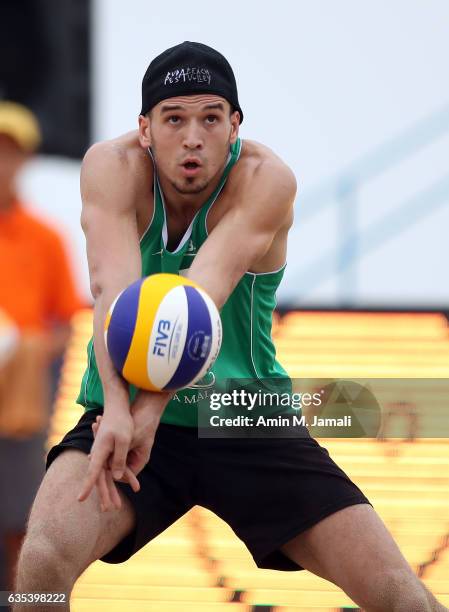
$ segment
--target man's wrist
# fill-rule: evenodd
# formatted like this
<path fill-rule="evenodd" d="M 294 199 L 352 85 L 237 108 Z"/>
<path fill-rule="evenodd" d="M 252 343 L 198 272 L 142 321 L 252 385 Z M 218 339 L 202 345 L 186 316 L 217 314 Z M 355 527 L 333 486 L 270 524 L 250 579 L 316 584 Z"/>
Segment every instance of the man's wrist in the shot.
<path fill-rule="evenodd" d="M 131 407 L 131 413 L 142 410 L 146 412 L 147 410 L 151 412 L 156 416 L 160 417 L 162 414 L 167 404 L 176 392 L 170 391 L 153 392 L 140 389 L 135 401 Z"/>
<path fill-rule="evenodd" d="M 124 379 L 118 375 L 114 374 L 105 381 L 102 381 L 103 393 L 105 404 L 112 401 L 117 404 L 117 400 L 126 399 L 126 405 L 129 410 L 129 390 L 128 385 Z"/>
<path fill-rule="evenodd" d="M 154 401 L 163 403 L 164 401 L 168 401 L 175 395 L 176 391 L 149 391 L 142 389 L 139 390 L 139 395 L 141 395 L 145 398 L 146 396 L 150 401 Z"/>

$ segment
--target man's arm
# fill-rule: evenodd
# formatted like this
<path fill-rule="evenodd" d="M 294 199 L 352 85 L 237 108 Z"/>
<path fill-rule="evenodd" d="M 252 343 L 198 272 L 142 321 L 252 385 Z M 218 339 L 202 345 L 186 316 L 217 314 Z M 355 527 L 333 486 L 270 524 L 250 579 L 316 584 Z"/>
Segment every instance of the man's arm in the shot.
<path fill-rule="evenodd" d="M 129 404 L 128 387 L 113 366 L 104 342 L 104 320 L 108 309 L 119 292 L 141 277 L 141 259 L 135 207 L 135 178 L 126 157 L 110 143 L 94 145 L 88 152 L 83 162 L 81 174 L 81 194 L 83 204 L 81 222 L 86 238 L 91 290 L 95 300 L 94 311 L 94 349 L 104 396 L 104 417 L 91 452 L 91 459 L 85 482 L 79 497 L 80 502 L 87 498 L 95 484 L 99 484 L 100 494 L 104 506 L 108 506 L 116 491 L 110 473 L 105 474 L 109 480 L 106 484 L 104 468 L 109 463 L 115 478 L 123 477 L 127 456 L 133 432 L 133 423 Z"/>
<path fill-rule="evenodd" d="M 189 269 L 188 276 L 204 288 L 215 302 L 218 308 L 222 307 L 245 272 L 249 271 L 265 258 L 270 249 L 275 246 L 279 267 L 284 263 L 286 254 L 286 235 L 293 221 L 293 205 L 296 193 L 296 180 L 290 169 L 277 158 L 259 162 L 256 167 L 247 172 L 238 185 L 233 206 L 218 223 L 202 246 Z M 279 244 L 273 245 L 277 239 Z"/>
<path fill-rule="evenodd" d="M 104 340 L 104 320 L 108 309 L 118 294 L 141 276 L 141 262 L 138 233 L 133 198 L 132 182 L 126 170 L 126 161 L 105 142 L 91 147 L 83 161 L 80 180 L 82 203 L 81 224 L 85 235 L 91 290 L 94 300 L 94 345 L 97 364 L 103 387 L 105 406 L 105 412 L 111 408 L 121 411 L 129 412 L 129 406 L 127 389 L 123 381 L 116 371 L 107 352 Z"/>

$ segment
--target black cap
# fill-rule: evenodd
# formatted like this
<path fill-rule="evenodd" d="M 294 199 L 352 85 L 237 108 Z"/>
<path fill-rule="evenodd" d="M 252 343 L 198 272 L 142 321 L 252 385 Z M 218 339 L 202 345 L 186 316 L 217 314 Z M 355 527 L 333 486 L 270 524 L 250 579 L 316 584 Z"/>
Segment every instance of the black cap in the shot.
<path fill-rule="evenodd" d="M 233 109 L 239 111 L 241 124 L 243 117 L 243 113 L 239 105 L 236 81 L 232 68 L 224 56 L 212 48 L 201 43 L 186 41 L 168 49 L 154 59 L 150 64 L 144 76 L 142 83 L 142 108 L 140 114 L 144 115 L 163 99 L 184 95 L 193 95 L 201 93 L 209 93 L 218 95 L 226 99 L 231 105 Z"/>

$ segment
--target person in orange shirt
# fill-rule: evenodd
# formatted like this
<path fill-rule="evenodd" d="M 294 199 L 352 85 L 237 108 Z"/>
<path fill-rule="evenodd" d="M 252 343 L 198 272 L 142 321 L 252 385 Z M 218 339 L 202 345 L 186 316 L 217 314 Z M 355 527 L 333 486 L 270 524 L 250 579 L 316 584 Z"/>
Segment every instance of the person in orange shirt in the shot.
<path fill-rule="evenodd" d="M 23 167 L 39 146 L 41 138 L 39 126 L 33 114 L 23 106 L 10 102 L 0 102 L 0 495 L 2 499 L 0 514 L 0 528 L 6 565 L 7 589 L 12 588 L 14 570 L 28 515 L 36 491 L 44 473 L 45 436 L 50 413 L 50 365 L 62 354 L 69 336 L 71 317 L 82 305 L 77 293 L 62 239 L 57 231 L 28 211 L 17 195 L 16 179 Z"/>

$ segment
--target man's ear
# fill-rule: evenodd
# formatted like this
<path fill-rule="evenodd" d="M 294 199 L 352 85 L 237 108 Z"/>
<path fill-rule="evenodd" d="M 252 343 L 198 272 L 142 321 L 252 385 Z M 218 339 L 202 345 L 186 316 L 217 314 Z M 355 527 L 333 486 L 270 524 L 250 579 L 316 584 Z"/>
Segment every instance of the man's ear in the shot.
<path fill-rule="evenodd" d="M 152 146 L 151 145 L 150 121 L 149 114 L 145 115 L 140 115 L 138 119 L 139 129 L 139 141 L 142 148 L 147 149 Z"/>
<path fill-rule="evenodd" d="M 238 111 L 234 111 L 231 115 L 230 117 L 231 125 L 230 144 L 234 144 L 237 140 L 239 131 L 239 127 L 240 115 Z"/>

